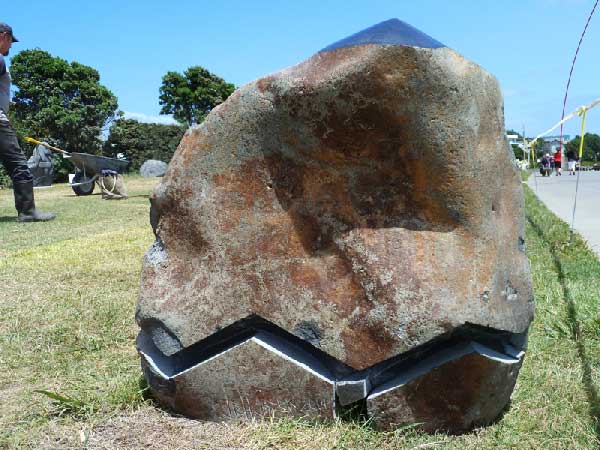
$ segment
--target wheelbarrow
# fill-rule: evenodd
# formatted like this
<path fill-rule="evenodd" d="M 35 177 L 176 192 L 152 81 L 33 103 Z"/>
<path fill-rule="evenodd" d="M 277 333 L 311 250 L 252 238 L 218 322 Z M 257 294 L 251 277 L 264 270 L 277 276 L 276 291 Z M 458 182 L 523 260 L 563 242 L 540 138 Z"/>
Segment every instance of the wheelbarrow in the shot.
<path fill-rule="evenodd" d="M 76 195 L 89 195 L 93 193 L 95 186 L 95 182 L 104 170 L 112 171 L 122 174 L 129 165 L 129 161 L 120 159 L 74 152 L 68 152 L 40 141 L 27 137 L 26 140 L 35 144 L 40 145 L 62 154 L 64 158 L 70 159 L 71 162 L 76 168 L 73 180 L 69 183 Z"/>

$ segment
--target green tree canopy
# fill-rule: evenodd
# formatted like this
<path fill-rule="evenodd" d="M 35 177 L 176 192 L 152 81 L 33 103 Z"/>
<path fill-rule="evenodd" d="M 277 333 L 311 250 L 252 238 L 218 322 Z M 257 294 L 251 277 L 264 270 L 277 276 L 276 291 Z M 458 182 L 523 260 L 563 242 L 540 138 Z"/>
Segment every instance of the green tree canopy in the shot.
<path fill-rule="evenodd" d="M 194 66 L 189 68 L 182 74 L 170 71 L 163 77 L 160 92 L 159 103 L 162 107 L 161 114 L 172 114 L 175 119 L 182 123 L 189 125 L 201 123 L 211 110 L 220 103 L 224 102 L 235 89 L 234 85 L 213 74 L 201 66 Z"/>
<path fill-rule="evenodd" d="M 590 161 L 595 162 L 600 160 L 600 137 L 598 134 L 590 133 L 586 133 L 585 135 L 582 159 L 582 161 Z M 570 141 L 565 145 L 566 151 L 570 151 L 571 150 L 578 154 L 581 140 L 581 136 L 577 135 L 575 138 Z"/>
<path fill-rule="evenodd" d="M 111 124 L 109 137 L 105 143 L 103 150 L 104 156 L 115 157 L 121 152 L 131 163 L 130 169 L 137 170 L 147 159 L 156 159 L 169 163 L 186 129 L 184 126 L 149 123 L 142 123 L 135 120 L 120 118 Z"/>
<path fill-rule="evenodd" d="M 523 136 L 518 132 L 513 130 L 514 129 L 507 129 L 506 132 L 507 135 L 517 135 L 519 139 L 522 139 Z"/>
<path fill-rule="evenodd" d="M 18 130 L 39 138 L 50 139 L 66 150 L 98 154 L 101 149 L 100 137 L 102 128 L 114 115 L 117 108 L 117 98 L 105 87 L 101 85 L 99 73 L 95 69 L 76 62 L 69 63 L 42 50 L 24 50 L 11 59 L 11 75 L 17 90 L 13 98 L 15 104 L 12 110 Z"/>
<path fill-rule="evenodd" d="M 526 159 L 525 158 L 525 156 L 522 148 L 521 148 L 516 144 L 511 144 L 511 145 L 515 158 L 522 160 Z"/>

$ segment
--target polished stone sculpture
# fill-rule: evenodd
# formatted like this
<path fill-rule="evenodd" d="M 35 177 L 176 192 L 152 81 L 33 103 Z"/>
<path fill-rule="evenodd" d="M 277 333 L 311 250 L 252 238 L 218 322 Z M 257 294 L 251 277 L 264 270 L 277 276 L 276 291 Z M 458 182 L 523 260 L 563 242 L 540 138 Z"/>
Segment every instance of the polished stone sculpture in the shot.
<path fill-rule="evenodd" d="M 152 196 L 151 220 L 157 239 L 145 258 L 136 318 L 141 329 L 138 344 L 146 377 L 157 400 L 188 416 L 211 420 L 268 414 L 330 418 L 351 408 L 361 408 L 377 428 L 386 429 L 419 422 L 424 429 L 458 432 L 495 420 L 510 398 L 523 357 L 528 327 L 533 317 L 533 295 L 528 263 L 524 250 L 523 198 L 520 178 L 506 143 L 501 92 L 495 78 L 454 51 L 399 20 L 390 20 L 329 46 L 304 62 L 240 87 L 200 125 L 188 129 L 164 177 Z"/>

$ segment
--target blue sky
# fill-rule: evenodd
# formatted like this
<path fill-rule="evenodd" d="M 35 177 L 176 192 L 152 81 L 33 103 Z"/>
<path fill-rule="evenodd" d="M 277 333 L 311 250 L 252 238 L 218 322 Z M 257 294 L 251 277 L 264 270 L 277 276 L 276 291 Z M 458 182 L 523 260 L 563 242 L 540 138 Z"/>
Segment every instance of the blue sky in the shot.
<path fill-rule="evenodd" d="M 13 45 L 12 54 L 24 49 L 40 48 L 62 58 L 92 66 L 100 72 L 101 82 L 118 97 L 120 109 L 138 118 L 153 118 L 159 116 L 158 92 L 162 77 L 168 70 L 181 71 L 192 65 L 200 65 L 238 86 L 275 71 L 302 61 L 329 44 L 384 20 L 398 18 L 416 27 L 477 63 L 497 77 L 505 95 L 506 128 L 525 129 L 527 135 L 535 135 L 544 131 L 560 119 L 563 97 L 572 58 L 594 0 L 380 0 L 308 0 L 300 1 L 234 0 L 212 1 L 190 0 L 167 1 L 113 0 L 80 2 L 61 0 L 28 0 L 23 2 L 5 2 L 0 20 L 11 24 L 20 42 Z M 586 35 L 575 70 L 566 112 L 600 97 L 600 6 Z M 588 115 L 588 131 L 600 132 L 600 106 Z M 572 121 L 566 128 L 566 133 L 579 134 L 580 121 Z"/>

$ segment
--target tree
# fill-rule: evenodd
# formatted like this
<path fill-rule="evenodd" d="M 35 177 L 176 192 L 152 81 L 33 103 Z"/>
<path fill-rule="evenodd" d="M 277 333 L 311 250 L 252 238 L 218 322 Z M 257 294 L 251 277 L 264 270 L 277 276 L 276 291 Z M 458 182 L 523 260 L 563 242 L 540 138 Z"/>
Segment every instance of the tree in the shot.
<path fill-rule="evenodd" d="M 515 144 L 511 144 L 512 149 L 515 157 L 517 159 L 524 160 L 525 158 L 523 150 L 519 145 Z"/>
<path fill-rule="evenodd" d="M 600 136 L 596 134 L 592 133 L 586 133 L 585 135 L 583 152 L 582 157 L 582 161 L 590 161 L 595 162 L 600 160 Z M 581 140 L 581 136 L 577 135 L 577 136 L 566 144 L 565 147 L 567 151 L 573 151 L 578 154 Z"/>
<path fill-rule="evenodd" d="M 23 133 L 49 140 L 65 150 L 98 154 L 101 150 L 100 136 L 102 128 L 115 114 L 117 107 L 117 99 L 107 88 L 101 85 L 99 73 L 95 69 L 76 62 L 69 63 L 58 57 L 54 57 L 42 49 L 21 51 L 11 59 L 11 75 L 17 90 L 13 98 L 15 105 L 10 109 L 14 115 L 16 128 Z"/>
<path fill-rule="evenodd" d="M 194 66 L 189 68 L 182 74 L 170 71 L 163 77 L 160 92 L 159 103 L 162 107 L 161 114 L 172 114 L 175 119 L 184 124 L 190 125 L 201 123 L 213 108 L 227 99 L 235 89 L 234 85 L 226 82 L 221 78 L 213 74 L 201 66 Z"/>
<path fill-rule="evenodd" d="M 109 137 L 105 143 L 103 150 L 104 156 L 115 157 L 121 152 L 131 163 L 130 170 L 137 170 L 147 159 L 156 159 L 169 163 L 186 129 L 184 126 L 149 123 L 143 123 L 133 120 L 120 117 L 111 125 Z"/>
<path fill-rule="evenodd" d="M 517 144 L 511 144 L 511 145 L 515 158 L 522 160 L 524 160 L 525 156 L 522 148 Z M 522 141 L 522 137 L 523 138 L 521 134 L 511 129 L 507 129 L 506 131 L 506 135 L 516 135 L 518 139 Z"/>

